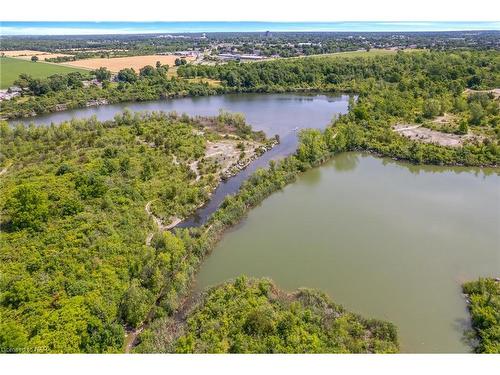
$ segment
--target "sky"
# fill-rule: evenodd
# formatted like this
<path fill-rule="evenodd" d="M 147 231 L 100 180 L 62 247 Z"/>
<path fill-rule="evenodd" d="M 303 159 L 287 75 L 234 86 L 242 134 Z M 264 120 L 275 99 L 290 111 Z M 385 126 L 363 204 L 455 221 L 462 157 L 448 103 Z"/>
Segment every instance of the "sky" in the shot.
<path fill-rule="evenodd" d="M 4 1 L 1 6 L 0 25 L 2 35 L 64 34 L 173 33 L 227 31 L 371 31 L 416 31 L 500 29 L 500 0 L 419 0 L 415 1 L 391 0 L 255 0 L 248 1 L 228 0 L 196 0 L 182 1 L 148 0 L 143 3 L 129 0 L 86 0 L 80 3 L 67 0 L 25 0 L 21 1 Z M 187 21 L 208 21 L 212 24 L 188 24 Z M 273 23 L 265 25 L 256 21 Z M 249 22 L 245 24 L 235 24 L 242 21 Z M 111 25 L 109 21 L 120 22 Z"/>
<path fill-rule="evenodd" d="M 250 32 L 277 31 L 347 31 L 352 32 L 375 31 L 442 31 L 465 30 L 500 30 L 500 22 L 364 22 L 323 22 L 319 23 L 305 22 L 49 22 L 2 22 L 0 28 L 1 35 L 75 35 L 163 33 L 197 33 L 231 31 Z"/>

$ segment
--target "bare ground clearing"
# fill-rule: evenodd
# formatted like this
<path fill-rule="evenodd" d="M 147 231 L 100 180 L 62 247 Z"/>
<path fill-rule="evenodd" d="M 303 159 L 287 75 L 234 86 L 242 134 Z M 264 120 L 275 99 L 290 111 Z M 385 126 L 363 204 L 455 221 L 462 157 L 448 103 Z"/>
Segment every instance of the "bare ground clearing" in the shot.
<path fill-rule="evenodd" d="M 456 123 L 456 116 L 453 115 L 448 113 L 445 113 L 441 116 L 439 116 L 432 120 L 433 123 L 438 124 L 453 124 L 455 121 Z"/>
<path fill-rule="evenodd" d="M 257 151 L 263 144 L 253 141 L 242 141 L 232 139 L 220 140 L 216 142 L 207 142 L 207 146 L 204 158 L 215 162 L 222 168 L 220 173 L 222 177 L 228 177 L 236 173 L 247 166 L 257 155 Z M 243 149 L 238 147 L 239 143 L 243 145 Z"/>
<path fill-rule="evenodd" d="M 487 94 L 491 93 L 493 94 L 495 98 L 500 98 L 500 88 L 497 88 L 489 90 L 473 90 L 468 88 L 468 89 L 465 90 L 466 95 L 470 95 L 478 93 L 487 93 Z"/>
<path fill-rule="evenodd" d="M 218 166 L 218 180 L 227 178 L 237 173 L 244 168 L 259 155 L 258 150 L 262 150 L 263 144 L 258 142 L 230 138 L 214 141 L 216 142 L 207 141 L 205 152 L 203 159 L 216 163 Z M 159 232 L 174 229 L 183 219 L 177 216 L 171 216 L 167 219 L 155 215 L 151 206 L 155 200 L 154 198 L 145 205 L 145 210 L 148 216 L 153 219 Z M 188 166 L 194 174 L 195 178 L 192 183 L 198 182 L 202 177 L 199 167 L 200 160 L 195 160 L 188 164 Z M 153 233 L 149 233 L 145 242 L 148 247 L 151 243 Z M 177 155 L 173 155 L 173 162 L 176 166 L 180 164 L 176 156 Z M 154 147 L 154 145 L 138 139 L 139 143 Z M 244 157 L 242 154 L 241 143 L 244 148 Z"/>
<path fill-rule="evenodd" d="M 469 135 L 459 135 L 440 132 L 425 128 L 420 125 L 403 124 L 399 124 L 393 127 L 394 131 L 410 139 L 426 143 L 432 143 L 437 144 L 442 146 L 455 147 L 460 147 L 467 140 L 474 138 L 473 136 Z"/>

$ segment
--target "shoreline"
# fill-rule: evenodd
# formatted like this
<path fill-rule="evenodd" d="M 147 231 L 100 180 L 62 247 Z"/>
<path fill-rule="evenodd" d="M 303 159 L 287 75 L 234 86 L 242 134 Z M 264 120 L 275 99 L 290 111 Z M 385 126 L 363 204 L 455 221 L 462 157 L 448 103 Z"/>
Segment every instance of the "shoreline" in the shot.
<path fill-rule="evenodd" d="M 187 290 L 178 296 L 179 308 L 173 311 L 172 316 L 177 316 L 180 309 L 184 309 L 184 301 L 194 300 L 196 296 L 201 294 L 196 289 L 196 277 L 202 265 L 211 254 L 220 240 L 221 240 L 225 233 L 241 223 L 249 212 L 255 207 L 261 204 L 266 199 L 278 191 L 294 182 L 297 176 L 306 172 L 309 170 L 321 167 L 332 160 L 337 156 L 347 152 L 360 152 L 372 155 L 381 158 L 387 158 L 399 162 L 404 162 L 413 165 L 433 165 L 424 163 L 413 163 L 409 160 L 401 158 L 397 159 L 372 150 L 352 148 L 348 150 L 337 152 L 331 152 L 324 158 L 319 160 L 315 163 L 310 164 L 308 168 L 296 172 L 291 180 L 287 181 L 283 187 L 271 191 L 263 196 L 251 205 L 245 205 L 245 209 L 236 222 L 218 228 L 211 221 L 214 217 L 221 209 L 221 206 L 213 213 L 210 216 L 205 223 L 197 227 L 186 228 L 189 230 L 202 231 L 205 236 L 212 236 L 207 245 L 207 250 L 195 265 L 193 271 L 188 277 L 188 281 Z M 185 321 L 179 321 L 175 323 L 179 325 L 174 327 L 177 332 Z M 242 193 L 242 187 L 238 191 L 233 197 L 236 197 Z M 281 160 L 280 162 L 296 155 L 297 149 L 295 153 Z M 134 342 L 141 339 L 139 334 L 134 338 Z M 128 350 L 133 350 L 136 345 L 132 345 Z M 150 322 L 149 326 L 153 323 L 154 322 Z"/>

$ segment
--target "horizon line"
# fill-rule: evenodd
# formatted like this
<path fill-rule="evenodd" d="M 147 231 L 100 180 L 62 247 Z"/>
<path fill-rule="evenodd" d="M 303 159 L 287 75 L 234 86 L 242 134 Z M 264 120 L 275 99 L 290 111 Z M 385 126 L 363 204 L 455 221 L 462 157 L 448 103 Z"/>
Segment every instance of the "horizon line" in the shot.
<path fill-rule="evenodd" d="M 123 35 L 174 34 L 221 33 L 252 33 L 269 31 L 274 32 L 290 32 L 373 33 L 396 32 L 464 32 L 500 31 L 500 21 L 0 21 L 0 36 L 80 36 Z M 173 28 L 158 28 L 162 25 Z M 250 27 L 253 26 L 262 26 L 262 29 Z M 238 30 L 238 25 L 243 26 L 242 30 Z M 270 26 L 270 30 L 266 30 L 265 26 Z M 149 30 L 148 26 L 157 27 Z M 206 30 L 203 26 L 208 26 Z"/>

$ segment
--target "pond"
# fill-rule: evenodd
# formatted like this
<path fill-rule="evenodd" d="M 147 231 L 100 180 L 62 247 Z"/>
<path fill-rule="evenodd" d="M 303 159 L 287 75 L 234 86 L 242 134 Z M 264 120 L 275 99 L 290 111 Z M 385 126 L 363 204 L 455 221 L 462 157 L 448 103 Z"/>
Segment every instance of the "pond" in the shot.
<path fill-rule="evenodd" d="M 322 167 L 311 170 L 300 176 L 297 181 L 271 196 L 250 212 L 242 223 L 227 233 L 202 266 L 197 278 L 198 290 L 243 274 L 255 277 L 270 277 L 281 287 L 290 290 L 302 287 L 319 288 L 345 307 L 364 316 L 389 320 L 398 326 L 402 352 L 465 352 L 471 350 L 461 338 L 469 320 L 460 286 L 462 282 L 484 276 L 498 276 L 500 272 L 500 177 L 497 170 L 424 166 L 420 167 L 358 153 L 343 153 Z"/>

